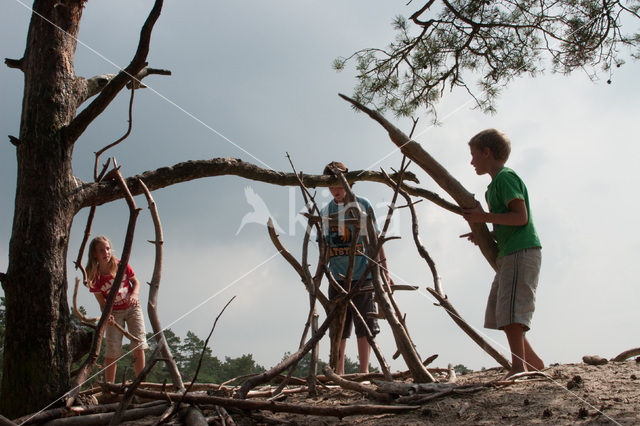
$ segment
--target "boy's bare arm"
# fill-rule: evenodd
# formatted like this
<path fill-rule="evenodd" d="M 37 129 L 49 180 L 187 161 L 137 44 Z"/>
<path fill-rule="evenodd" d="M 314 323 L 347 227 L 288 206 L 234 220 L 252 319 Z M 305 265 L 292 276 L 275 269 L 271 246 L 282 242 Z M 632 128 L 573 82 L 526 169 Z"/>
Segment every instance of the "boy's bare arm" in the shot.
<path fill-rule="evenodd" d="M 491 223 L 500 225 L 515 226 L 522 226 L 528 224 L 528 215 L 525 202 L 523 199 L 514 199 L 508 204 L 509 212 L 497 214 L 484 211 L 484 210 L 479 202 L 474 209 L 462 209 L 462 215 L 468 222 L 475 223 Z"/>

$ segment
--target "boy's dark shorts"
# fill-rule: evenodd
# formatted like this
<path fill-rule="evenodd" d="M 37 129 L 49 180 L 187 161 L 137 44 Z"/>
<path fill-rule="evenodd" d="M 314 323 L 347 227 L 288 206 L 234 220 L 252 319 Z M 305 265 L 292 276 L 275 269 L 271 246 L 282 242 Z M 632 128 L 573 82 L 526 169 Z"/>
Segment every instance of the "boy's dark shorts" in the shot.
<path fill-rule="evenodd" d="M 375 318 L 368 318 L 367 313 L 372 312 L 377 312 L 373 292 L 367 292 L 365 293 L 356 294 L 351 300 L 365 320 L 366 323 L 373 336 L 377 335 L 380 331 L 377 319 Z M 358 338 L 367 336 L 366 330 L 359 321 L 355 320 L 351 307 L 347 307 L 346 315 L 342 338 L 346 339 L 351 336 L 352 326 L 355 322 L 355 333 Z M 339 294 L 330 284 L 329 289 L 329 300 L 333 299 Z M 371 285 L 371 281 L 365 281 L 361 286 Z M 352 285 L 356 285 L 357 281 L 352 281 Z M 344 287 L 344 283 L 340 282 L 338 283 Z"/>

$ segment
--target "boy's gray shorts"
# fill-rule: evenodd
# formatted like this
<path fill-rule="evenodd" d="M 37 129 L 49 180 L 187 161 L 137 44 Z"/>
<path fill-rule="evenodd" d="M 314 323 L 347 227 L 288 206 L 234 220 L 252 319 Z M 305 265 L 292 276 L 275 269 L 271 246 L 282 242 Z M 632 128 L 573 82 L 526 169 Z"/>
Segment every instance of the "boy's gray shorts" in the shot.
<path fill-rule="evenodd" d="M 535 300 L 541 263 L 541 248 L 532 248 L 518 251 L 498 259 L 497 264 L 498 269 L 489 294 L 485 316 L 485 327 L 492 329 L 502 329 L 509 324 L 518 323 L 524 326 L 525 330 L 529 330 L 532 317 L 535 307 Z"/>
<path fill-rule="evenodd" d="M 142 313 L 142 309 L 139 304 L 138 306 L 130 306 L 129 308 L 120 310 L 112 310 L 113 319 L 124 328 L 126 321 L 128 333 L 141 340 L 141 343 L 133 341 L 130 345 L 130 350 L 141 349 L 149 349 L 146 340 L 146 334 L 144 320 Z M 117 358 L 121 356 L 123 352 L 122 345 L 123 333 L 114 326 L 107 325 L 105 337 L 105 358 Z"/>

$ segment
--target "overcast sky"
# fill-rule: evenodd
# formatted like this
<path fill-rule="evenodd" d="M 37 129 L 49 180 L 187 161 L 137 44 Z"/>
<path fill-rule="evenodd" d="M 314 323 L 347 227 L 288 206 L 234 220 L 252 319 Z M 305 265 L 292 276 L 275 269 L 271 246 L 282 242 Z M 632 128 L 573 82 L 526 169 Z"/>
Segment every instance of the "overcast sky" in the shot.
<path fill-rule="evenodd" d="M 394 38 L 391 21 L 396 14 L 409 15 L 416 7 L 399 1 L 217 1 L 167 2 L 154 30 L 148 59 L 150 67 L 170 69 L 173 76 L 151 76 L 144 81 L 151 88 L 136 92 L 133 133 L 126 141 L 112 151 L 126 177 L 191 159 L 232 157 L 277 170 L 290 171 L 285 154 L 289 152 L 299 172 L 320 173 L 327 162 L 341 160 L 351 169 L 396 169 L 402 160 L 383 128 L 364 115 L 355 113 L 336 94 L 350 93 L 356 83 L 352 65 L 339 74 L 330 68 L 333 60 L 365 47 L 384 47 Z M 630 62 L 616 70 L 610 86 L 606 75 L 594 83 L 583 74 L 518 79 L 503 92 L 493 117 L 472 109 L 470 99 L 462 93 L 447 94 L 438 109 L 442 125 L 434 128 L 423 113 L 414 138 L 481 200 L 490 177 L 474 175 L 466 142 L 477 132 L 491 126 L 504 130 L 512 141 L 512 155 L 507 165 L 516 170 L 528 185 L 534 219 L 543 245 L 543 263 L 536 308 L 529 339 L 545 362 L 579 362 L 586 353 L 610 357 L 637 345 L 637 314 L 640 310 L 636 187 L 640 147 L 636 120 L 640 113 L 639 63 Z M 230 177 L 217 177 L 173 186 L 153 193 L 163 223 L 165 256 L 159 302 L 162 323 L 183 338 L 189 329 L 204 339 L 221 308 L 233 295 L 238 296 L 219 322 L 211 343 L 214 355 L 235 357 L 251 352 L 258 363 L 268 368 L 297 347 L 307 314 L 308 297 L 298 277 L 271 244 L 264 225 L 241 220 L 253 211 L 246 194 L 257 193 L 281 228 L 282 241 L 299 259 L 304 228 L 298 213 L 304 206 L 297 190 Z M 386 249 L 395 283 L 420 285 L 420 291 L 395 293 L 421 358 L 439 353 L 436 365 L 463 364 L 474 369 L 497 365 L 459 329 L 423 288 L 432 284 L 430 271 L 413 246 L 408 215 L 403 211 L 395 216 L 392 229 L 403 238 L 389 242 Z M 445 291 L 460 314 L 506 355 L 507 341 L 501 332 L 482 329 L 484 310 L 493 272 L 476 247 L 457 237 L 469 229 L 461 218 L 425 201 L 419 204 L 421 238 L 437 264 Z M 83 16 L 75 65 L 78 76 L 114 73 L 129 63 L 137 44 L 139 29 L 153 1 L 88 1 Z M 124 92 L 75 144 L 74 171 L 80 179 L 91 181 L 94 152 L 120 137 L 126 131 L 128 95 Z M 13 146 L 5 139 L 0 148 L 0 270 L 6 270 L 13 212 L 16 166 Z M 30 13 L 22 0 L 6 0 L 0 20 L 0 56 L 17 59 L 23 54 Z M 0 132 L 18 136 L 23 79 L 18 70 L 0 67 Z M 120 253 L 129 214 L 123 200 L 98 208 L 91 235 L 108 235 Z M 155 238 L 147 209 L 139 217 L 131 264 L 142 284 L 151 280 L 154 250 L 146 241 Z M 357 183 L 355 193 L 370 199 L 381 221 L 393 193 L 384 185 Z M 78 274 L 73 268 L 88 212 L 77 215 L 72 231 L 68 263 L 70 286 Z M 379 343 L 394 371 L 407 369 L 401 359 L 391 360 L 395 347 L 389 327 L 383 323 Z M 100 312 L 97 302 L 83 287 L 78 301 L 94 317 Z M 445 195 L 417 166 L 412 166 L 424 187 Z M 399 127 L 408 133 L 412 123 L 388 116 Z M 357 360 L 355 341 L 349 341 L 346 355 Z M 328 361 L 328 343 L 323 341 L 321 358 Z M 329 201 L 328 191 L 320 189 L 318 199 Z M 139 206 L 147 207 L 143 196 L 135 198 Z"/>

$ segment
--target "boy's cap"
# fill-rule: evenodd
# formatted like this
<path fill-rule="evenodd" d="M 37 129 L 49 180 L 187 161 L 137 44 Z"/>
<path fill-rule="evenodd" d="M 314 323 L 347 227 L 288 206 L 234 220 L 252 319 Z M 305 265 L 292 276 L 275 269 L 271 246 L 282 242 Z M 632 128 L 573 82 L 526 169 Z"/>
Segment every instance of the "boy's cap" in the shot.
<path fill-rule="evenodd" d="M 348 170 L 342 162 L 334 161 L 325 166 L 323 173 L 323 175 L 328 175 L 335 176 L 336 172 L 340 172 L 344 173 L 348 172 Z"/>

